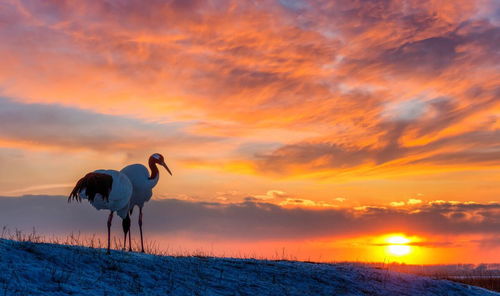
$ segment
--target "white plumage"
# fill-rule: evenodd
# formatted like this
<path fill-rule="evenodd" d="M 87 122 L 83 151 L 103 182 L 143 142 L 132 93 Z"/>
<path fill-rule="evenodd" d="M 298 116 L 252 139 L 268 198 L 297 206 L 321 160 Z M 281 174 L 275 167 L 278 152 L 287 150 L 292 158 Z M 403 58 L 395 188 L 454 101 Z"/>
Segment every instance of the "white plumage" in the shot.
<path fill-rule="evenodd" d="M 144 205 L 144 203 L 150 200 L 152 196 L 152 189 L 155 187 L 159 180 L 159 174 L 157 174 L 155 178 L 149 179 L 150 175 L 149 171 L 144 165 L 140 164 L 134 164 L 124 167 L 120 172 L 126 175 L 130 181 L 133 188 L 129 205 L 129 209 L 133 209 L 133 207 L 137 206 L 141 209 Z"/>
<path fill-rule="evenodd" d="M 155 153 L 149 157 L 149 165 L 151 172 L 142 164 L 135 164 L 129 165 L 122 169 L 120 172 L 126 175 L 131 182 L 133 188 L 129 206 L 129 212 L 131 216 L 134 206 L 139 206 L 139 217 L 138 222 L 140 230 L 141 242 L 141 251 L 144 252 L 144 248 L 142 226 L 142 210 L 144 203 L 150 200 L 153 194 L 152 190 L 157 184 L 159 180 L 159 173 L 157 165 L 160 165 L 164 167 L 171 176 L 172 174 L 165 162 L 164 158 L 161 154 Z M 129 232 L 129 250 L 131 250 L 131 238 Z"/>
<path fill-rule="evenodd" d="M 133 190 L 132 184 L 126 175 L 116 170 L 97 170 L 89 173 L 78 181 L 68 198 L 68 202 L 73 199 L 79 201 L 86 199 L 98 210 L 105 209 L 110 211 L 107 224 L 108 230 L 108 254 L 110 251 L 110 229 L 114 211 L 123 219 L 124 241 L 124 246 L 126 242 L 126 235 L 130 228 L 129 205 Z"/>
<path fill-rule="evenodd" d="M 111 190 L 108 197 L 108 201 L 104 200 L 103 196 L 101 194 L 97 193 L 94 199 L 91 203 L 92 206 L 98 210 L 104 209 L 116 212 L 123 220 L 127 217 L 129 205 L 133 190 L 132 184 L 126 175 L 118 171 L 114 170 L 97 170 L 93 173 L 98 173 L 110 175 L 113 180 Z M 83 199 L 88 199 L 86 193 L 86 188 L 79 192 L 80 197 Z"/>

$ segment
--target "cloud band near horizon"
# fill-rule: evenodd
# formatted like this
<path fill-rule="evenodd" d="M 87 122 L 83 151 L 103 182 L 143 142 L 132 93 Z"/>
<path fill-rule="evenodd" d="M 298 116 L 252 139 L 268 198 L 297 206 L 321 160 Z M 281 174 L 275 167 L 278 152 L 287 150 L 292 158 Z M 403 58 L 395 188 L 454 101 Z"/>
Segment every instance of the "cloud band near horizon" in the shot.
<path fill-rule="evenodd" d="M 326 238 L 342 238 L 378 235 L 401 232 L 410 235 L 435 236 L 455 236 L 480 235 L 490 238 L 500 236 L 500 203 L 487 204 L 447 202 L 441 201 L 404 208 L 365 207 L 361 209 L 345 208 L 313 209 L 294 207 L 285 207 L 252 199 L 238 203 L 225 203 L 197 202 L 173 199 L 152 200 L 144 210 L 144 222 L 148 233 L 167 237 L 182 235 L 200 239 L 207 237 L 230 241 L 300 240 Z M 81 233 L 100 233 L 104 231 L 107 211 L 96 211 L 88 202 L 68 204 L 64 196 L 23 196 L 21 197 L 0 197 L 0 225 L 12 229 L 22 229 L 28 232 L 35 228 L 42 233 L 58 234 Z M 114 224 L 122 224 L 117 219 Z"/>

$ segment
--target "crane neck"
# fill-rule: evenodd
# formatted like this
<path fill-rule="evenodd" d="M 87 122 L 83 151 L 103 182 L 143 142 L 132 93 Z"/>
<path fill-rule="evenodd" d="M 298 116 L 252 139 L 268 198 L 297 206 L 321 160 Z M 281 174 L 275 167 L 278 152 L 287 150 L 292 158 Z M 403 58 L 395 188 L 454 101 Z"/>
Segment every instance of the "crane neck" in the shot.
<path fill-rule="evenodd" d="M 156 163 L 151 157 L 149 160 L 149 165 L 151 172 L 151 174 L 149 178 L 151 180 L 157 179 L 158 175 L 159 175 L 159 171 L 157 167 Z"/>

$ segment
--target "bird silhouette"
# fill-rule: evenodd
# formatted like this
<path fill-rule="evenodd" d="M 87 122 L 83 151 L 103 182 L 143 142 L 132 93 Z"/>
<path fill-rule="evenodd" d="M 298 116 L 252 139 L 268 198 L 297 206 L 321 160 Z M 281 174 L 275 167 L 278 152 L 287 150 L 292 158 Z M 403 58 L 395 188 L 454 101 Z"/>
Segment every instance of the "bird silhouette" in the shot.
<path fill-rule="evenodd" d="M 87 174 L 78 181 L 68 198 L 68 202 L 74 200 L 80 202 L 84 199 L 88 200 L 92 206 L 98 210 L 105 209 L 110 211 L 107 222 L 108 238 L 107 253 L 110 254 L 110 230 L 114 212 L 116 212 L 123 219 L 122 223 L 124 234 L 124 250 L 126 246 L 126 238 L 127 234 L 130 230 L 130 226 L 129 205 L 133 190 L 132 184 L 126 175 L 116 170 L 97 170 Z"/>
<path fill-rule="evenodd" d="M 145 166 L 141 164 L 133 164 L 127 166 L 120 171 L 122 174 L 126 175 L 132 184 L 133 189 L 129 205 L 129 213 L 131 216 L 136 205 L 139 209 L 139 215 L 138 222 L 140 230 L 141 242 L 141 252 L 144 252 L 144 247 L 142 225 L 142 219 L 143 215 L 142 210 L 145 202 L 149 201 L 152 196 L 152 190 L 157 184 L 159 180 L 159 171 L 157 165 L 160 165 L 164 167 L 171 176 L 172 174 L 165 162 L 164 157 L 158 153 L 150 155 L 148 163 L 150 170 L 150 173 Z M 131 251 L 131 235 L 129 231 L 129 251 Z"/>

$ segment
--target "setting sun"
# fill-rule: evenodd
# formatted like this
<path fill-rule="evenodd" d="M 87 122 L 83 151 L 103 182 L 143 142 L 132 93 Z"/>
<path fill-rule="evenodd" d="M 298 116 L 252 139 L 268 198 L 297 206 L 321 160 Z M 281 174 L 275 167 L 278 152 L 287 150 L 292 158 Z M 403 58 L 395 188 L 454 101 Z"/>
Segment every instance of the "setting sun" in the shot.
<path fill-rule="evenodd" d="M 403 236 L 398 235 L 396 236 L 391 236 L 387 238 L 388 247 L 387 249 L 390 254 L 397 256 L 401 256 L 408 255 L 411 251 L 411 246 L 407 245 L 410 241 L 409 239 Z"/>
<path fill-rule="evenodd" d="M 411 251 L 411 247 L 407 245 L 392 245 L 388 246 L 388 251 L 392 254 L 397 256 L 401 256 L 409 254 Z"/>

